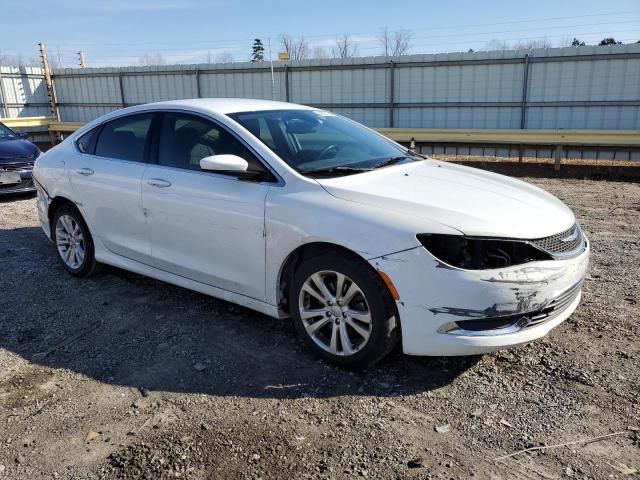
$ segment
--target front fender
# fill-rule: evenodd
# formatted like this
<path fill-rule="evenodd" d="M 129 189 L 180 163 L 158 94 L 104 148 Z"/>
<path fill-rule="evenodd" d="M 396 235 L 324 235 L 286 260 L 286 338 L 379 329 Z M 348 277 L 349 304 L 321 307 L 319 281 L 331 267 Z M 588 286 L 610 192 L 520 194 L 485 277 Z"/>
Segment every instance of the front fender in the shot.
<path fill-rule="evenodd" d="M 340 199 L 331 195 L 315 182 L 304 182 L 303 186 L 272 187 L 268 193 L 265 210 L 266 255 L 266 281 L 267 301 L 276 305 L 278 300 L 278 287 L 279 273 L 288 256 L 302 245 L 313 243 L 327 243 L 341 246 L 368 260 L 392 253 L 421 246 L 416 237 L 417 233 L 426 232 L 456 234 L 461 232 L 446 226 L 405 215 L 393 213 L 377 208 Z"/>

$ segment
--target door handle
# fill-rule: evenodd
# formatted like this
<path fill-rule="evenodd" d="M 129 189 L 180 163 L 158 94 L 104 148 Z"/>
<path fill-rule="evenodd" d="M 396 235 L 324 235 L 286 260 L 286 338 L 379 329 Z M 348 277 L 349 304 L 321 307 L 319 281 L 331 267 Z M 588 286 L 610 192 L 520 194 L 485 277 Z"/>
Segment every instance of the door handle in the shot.
<path fill-rule="evenodd" d="M 158 188 L 166 188 L 171 186 L 171 182 L 161 179 L 152 178 L 147 180 L 147 184 Z"/>
<path fill-rule="evenodd" d="M 94 170 L 93 170 L 89 168 L 80 168 L 75 170 L 75 173 L 80 175 L 87 176 L 94 174 Z"/>

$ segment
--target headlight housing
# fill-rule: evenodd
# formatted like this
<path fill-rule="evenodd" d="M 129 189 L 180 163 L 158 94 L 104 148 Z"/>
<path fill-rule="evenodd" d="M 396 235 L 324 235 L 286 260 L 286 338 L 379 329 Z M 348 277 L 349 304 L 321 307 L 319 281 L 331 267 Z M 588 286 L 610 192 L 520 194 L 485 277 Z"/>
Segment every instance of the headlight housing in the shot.
<path fill-rule="evenodd" d="M 552 260 L 552 256 L 523 240 L 513 240 L 438 234 L 418 234 L 417 238 L 428 251 L 439 260 L 451 266 L 463 269 L 474 270 L 501 268 L 528 263 L 533 261 Z"/>

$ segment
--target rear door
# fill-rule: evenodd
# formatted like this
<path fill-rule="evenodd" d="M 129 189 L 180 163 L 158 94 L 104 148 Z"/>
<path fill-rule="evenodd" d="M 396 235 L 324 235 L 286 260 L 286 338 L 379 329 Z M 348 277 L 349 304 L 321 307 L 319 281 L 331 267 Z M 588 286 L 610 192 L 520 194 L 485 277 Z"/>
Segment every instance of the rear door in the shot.
<path fill-rule="evenodd" d="M 236 154 L 248 161 L 250 170 L 269 172 L 238 138 L 208 118 L 180 112 L 165 112 L 158 124 L 156 164 L 150 163 L 143 176 L 142 189 L 143 206 L 146 216 L 154 264 L 157 268 L 229 291 L 261 300 L 265 299 L 265 255 L 264 218 L 265 200 L 270 184 L 264 181 L 244 180 L 237 177 L 200 170 L 199 159 L 216 154 Z"/>
<path fill-rule="evenodd" d="M 73 157 L 68 163 L 69 178 L 82 212 L 89 224 L 93 234 L 113 253 L 148 264 L 152 264 L 151 249 L 141 202 L 141 179 L 146 166 L 145 160 L 150 140 L 151 126 L 155 113 L 141 113 L 117 118 L 89 132 L 79 139 L 77 145 L 81 153 Z"/>

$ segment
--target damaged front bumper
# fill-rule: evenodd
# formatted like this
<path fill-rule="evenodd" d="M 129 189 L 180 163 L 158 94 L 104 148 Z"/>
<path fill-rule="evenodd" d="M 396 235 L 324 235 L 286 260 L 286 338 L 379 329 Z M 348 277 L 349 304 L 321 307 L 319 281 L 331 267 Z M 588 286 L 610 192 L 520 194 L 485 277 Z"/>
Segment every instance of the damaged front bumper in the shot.
<path fill-rule="evenodd" d="M 569 259 L 542 261 L 500 269 L 486 270 L 464 270 L 450 267 L 438 261 L 425 249 L 421 247 L 369 260 L 373 266 L 389 276 L 400 296 L 397 306 L 401 324 L 403 351 L 408 354 L 419 355 L 449 356 L 479 354 L 526 343 L 542 337 L 572 314 L 580 302 L 582 283 L 588 268 L 589 248 L 588 241 L 584 253 Z"/>

